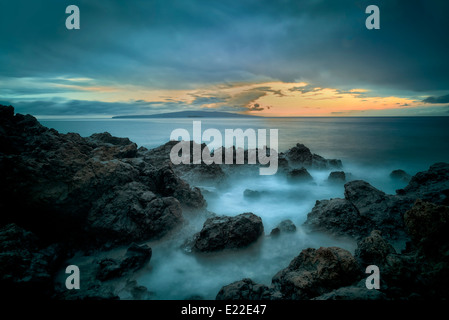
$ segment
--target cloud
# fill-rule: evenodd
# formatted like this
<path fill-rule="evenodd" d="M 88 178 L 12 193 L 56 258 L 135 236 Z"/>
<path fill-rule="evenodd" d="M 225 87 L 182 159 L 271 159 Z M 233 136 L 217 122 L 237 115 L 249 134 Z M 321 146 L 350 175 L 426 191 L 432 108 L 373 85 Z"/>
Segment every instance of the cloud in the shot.
<path fill-rule="evenodd" d="M 304 86 L 296 86 L 289 89 L 288 90 L 292 92 L 293 92 L 297 91 L 302 93 L 303 94 L 307 93 L 320 91 L 323 88 L 317 87 L 315 87 L 311 85 L 306 85 Z"/>
<path fill-rule="evenodd" d="M 248 111 L 261 111 L 265 109 L 263 107 L 259 107 L 261 106 L 257 103 L 256 103 L 253 105 L 248 107 Z"/>
<path fill-rule="evenodd" d="M 77 0 L 81 13 L 81 30 L 69 31 L 65 29 L 65 1 L 50 0 L 43 3 L 24 0 L 2 2 L 2 18 L 0 22 L 0 73 L 6 77 L 55 76 L 66 75 L 70 78 L 88 78 L 105 80 L 115 83 L 137 84 L 155 88 L 190 89 L 200 85 L 224 82 L 280 80 L 285 82 L 304 81 L 326 87 L 375 86 L 419 91 L 446 90 L 449 86 L 449 63 L 446 56 L 449 48 L 449 39 L 442 30 L 449 30 L 449 3 L 445 1 L 428 2 L 413 0 L 407 2 L 379 0 L 375 2 L 381 10 L 381 30 L 369 30 L 365 28 L 365 9 L 369 2 L 362 0 L 323 1 L 309 0 L 302 1 L 286 0 L 281 2 L 268 0 L 252 1 L 231 1 L 223 5 L 222 1 L 176 0 L 132 1 L 110 0 L 107 5 L 87 0 Z"/>
<path fill-rule="evenodd" d="M 432 96 L 428 97 L 423 100 L 421 100 L 425 103 L 440 104 L 449 103 L 449 93 L 448 95 L 440 96 L 436 96 L 438 97 Z"/>

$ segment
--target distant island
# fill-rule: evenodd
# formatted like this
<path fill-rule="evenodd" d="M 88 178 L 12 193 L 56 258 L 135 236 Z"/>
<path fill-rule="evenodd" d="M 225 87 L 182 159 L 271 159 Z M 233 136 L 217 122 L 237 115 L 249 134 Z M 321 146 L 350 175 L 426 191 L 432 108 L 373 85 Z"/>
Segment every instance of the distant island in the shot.
<path fill-rule="evenodd" d="M 258 116 L 249 115 L 233 113 L 228 112 L 210 111 L 181 111 L 179 112 L 164 113 L 149 115 L 131 115 L 113 116 L 112 119 L 135 119 L 158 118 L 191 118 L 189 117 L 196 118 L 257 118 Z"/>

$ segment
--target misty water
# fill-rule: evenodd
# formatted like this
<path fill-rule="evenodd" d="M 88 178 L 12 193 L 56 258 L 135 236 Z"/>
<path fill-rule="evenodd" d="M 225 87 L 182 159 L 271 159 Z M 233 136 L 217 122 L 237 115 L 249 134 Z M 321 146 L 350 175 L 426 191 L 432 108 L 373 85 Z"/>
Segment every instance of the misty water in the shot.
<path fill-rule="evenodd" d="M 210 190 L 205 195 L 209 211 L 219 214 L 234 216 L 244 212 L 252 212 L 262 218 L 266 234 L 258 242 L 244 249 L 204 254 L 195 254 L 186 252 L 180 248 L 186 239 L 201 229 L 207 216 L 187 214 L 185 225 L 174 234 L 160 241 L 154 241 L 147 243 L 153 248 L 153 256 L 148 266 L 134 275 L 138 284 L 147 287 L 153 294 L 154 299 L 214 298 L 222 286 L 244 278 L 250 278 L 259 283 L 270 284 L 271 278 L 305 248 L 318 248 L 322 246 L 338 246 L 353 252 L 357 245 L 350 239 L 337 239 L 321 233 L 312 233 L 301 227 L 317 200 L 343 197 L 344 190 L 343 185 L 329 184 L 327 180 L 330 170 L 319 171 L 310 170 L 314 183 L 289 183 L 283 175 L 259 176 L 257 172 L 235 177 L 224 187 L 197 185 Z M 255 119 L 170 119 L 121 120 L 117 119 L 73 120 L 40 120 L 43 125 L 53 128 L 63 133 L 76 132 L 83 136 L 106 131 L 115 136 L 127 137 L 140 146 L 154 148 L 168 141 L 172 130 L 183 127 L 192 133 L 192 121 L 201 120 L 203 129 L 216 128 L 224 134 L 224 129 L 279 129 L 279 151 L 286 151 L 297 143 L 303 143 L 315 153 L 327 158 L 342 159 L 344 172 L 351 174 L 351 179 L 363 179 L 382 191 L 392 194 L 396 189 L 404 187 L 404 183 L 391 180 L 389 175 L 392 170 L 401 169 L 412 175 L 427 168 L 435 162 L 449 162 L 449 118 L 411 117 L 407 118 L 277 118 Z M 286 219 L 292 220 L 298 228 L 294 234 L 283 234 L 277 238 L 269 237 L 270 231 L 280 222 Z M 245 189 L 266 191 L 260 199 L 247 200 L 243 195 Z M 398 250 L 402 244 L 396 244 Z"/>

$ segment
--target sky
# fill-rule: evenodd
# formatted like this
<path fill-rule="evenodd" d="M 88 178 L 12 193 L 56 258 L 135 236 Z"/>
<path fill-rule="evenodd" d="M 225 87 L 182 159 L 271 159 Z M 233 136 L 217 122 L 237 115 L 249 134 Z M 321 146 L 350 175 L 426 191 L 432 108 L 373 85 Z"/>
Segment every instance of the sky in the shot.
<path fill-rule="evenodd" d="M 43 117 L 108 117 L 118 115 L 149 114 L 190 110 L 224 111 L 262 116 L 286 117 L 297 116 L 449 116 L 449 1 L 311 0 L 127 0 L 90 1 L 84 0 L 9 1 L 1 0 L 0 5 L 0 104 L 13 105 L 17 112 Z M 366 7 L 373 4 L 380 8 L 380 29 L 369 30 L 365 27 Z M 80 30 L 67 30 L 65 23 L 67 16 L 65 10 L 68 5 L 77 5 L 80 10 Z"/>

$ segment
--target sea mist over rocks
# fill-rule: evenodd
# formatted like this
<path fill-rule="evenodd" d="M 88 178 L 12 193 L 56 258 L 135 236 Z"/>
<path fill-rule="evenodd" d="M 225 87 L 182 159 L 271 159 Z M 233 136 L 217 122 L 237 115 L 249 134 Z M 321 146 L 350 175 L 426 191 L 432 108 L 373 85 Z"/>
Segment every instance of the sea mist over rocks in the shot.
<path fill-rule="evenodd" d="M 149 122 L 92 122 L 99 133 L 84 136 L 74 132 L 72 125 L 85 128 L 82 122 L 60 121 L 66 132 L 45 127 L 30 115 L 15 114 L 13 107 L 0 106 L 1 143 L 0 165 L 4 174 L 1 181 L 0 257 L 4 271 L 1 284 L 10 295 L 59 299 L 308 299 L 337 297 L 371 299 L 422 297 L 435 297 L 444 293 L 446 266 L 444 262 L 447 245 L 447 208 L 449 196 L 449 163 L 427 163 L 429 157 L 439 160 L 447 159 L 447 152 L 429 148 L 429 144 L 447 145 L 446 134 L 436 135 L 447 120 L 422 118 L 422 122 L 434 121 L 422 135 L 428 138 L 427 142 L 415 140 L 412 149 L 399 146 L 395 149 L 402 156 L 416 154 L 415 158 L 403 157 L 403 166 L 397 166 L 398 155 L 386 151 L 413 132 L 408 119 L 394 119 L 392 126 L 405 125 L 404 134 L 381 140 L 378 134 L 390 131 L 380 119 L 381 131 L 374 130 L 377 144 L 370 140 L 374 123 L 350 119 L 349 131 L 339 136 L 332 129 L 320 136 L 307 134 L 300 125 L 295 137 L 302 135 L 322 149 L 325 144 L 330 148 L 323 154 L 297 140 L 286 148 L 279 146 L 279 170 L 274 176 L 259 176 L 258 165 L 171 165 L 169 153 L 175 141 L 165 142 L 152 148 L 142 147 L 124 136 L 117 137 L 103 130 L 108 128 L 155 143 L 163 134 L 160 126 L 148 126 Z M 368 294 L 362 284 L 364 265 L 373 263 L 382 267 L 386 284 L 384 291 Z M 83 277 L 82 289 L 68 291 L 64 284 L 67 276 L 64 271 L 69 264 L 78 266 Z M 286 120 L 286 126 L 276 125 L 293 141 L 293 124 Z M 319 120 L 321 129 L 341 127 L 338 121 Z M 349 151 L 352 139 L 358 140 L 344 160 L 336 156 L 338 148 Z M 297 276 L 311 275 L 307 282 L 296 282 Z M 257 123 L 245 123 L 249 127 L 257 127 Z M 322 268 L 331 272 L 323 274 L 318 271 Z M 156 135 L 141 135 L 153 131 Z"/>

